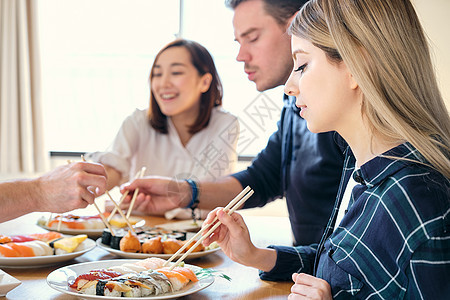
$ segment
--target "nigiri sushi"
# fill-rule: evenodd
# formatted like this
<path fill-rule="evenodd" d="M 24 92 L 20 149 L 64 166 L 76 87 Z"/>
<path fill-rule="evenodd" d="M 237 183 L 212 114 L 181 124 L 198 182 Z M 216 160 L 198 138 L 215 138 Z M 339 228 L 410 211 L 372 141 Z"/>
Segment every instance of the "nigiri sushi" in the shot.
<path fill-rule="evenodd" d="M 167 276 L 171 283 L 174 290 L 176 291 L 181 289 L 188 284 L 190 280 L 184 275 L 182 273 L 174 271 L 175 270 L 169 270 L 168 268 L 165 268 L 156 270 L 158 272 L 163 274 Z"/>
<path fill-rule="evenodd" d="M 176 267 L 171 270 L 167 267 L 161 267 L 166 261 L 163 259 L 153 257 L 133 263 L 125 263 L 121 265 L 112 266 L 107 269 L 94 270 L 85 274 L 79 275 L 74 283 L 69 283 L 69 286 L 84 294 L 117 297 L 143 297 L 153 295 L 159 295 L 180 290 L 191 282 L 197 282 L 198 279 L 193 271 L 187 267 Z"/>
<path fill-rule="evenodd" d="M 146 268 L 148 270 L 155 270 L 161 268 L 163 268 L 162 267 L 166 261 L 166 260 L 159 258 L 155 257 L 151 257 L 140 261 L 135 264 Z"/>
<path fill-rule="evenodd" d="M 76 236 L 57 239 L 49 243 L 51 247 L 55 248 L 55 254 L 58 255 L 75 252 L 74 251 L 81 245 L 83 241 L 87 239 L 87 235 L 86 234 L 82 234 Z"/>
<path fill-rule="evenodd" d="M 103 279 L 109 279 L 121 276 L 123 274 L 109 270 L 104 269 L 100 269 L 98 270 L 93 270 L 87 273 L 79 275 L 75 280 L 73 283 L 69 283 L 69 286 L 78 290 L 82 289 L 84 285 L 91 281 Z"/>
<path fill-rule="evenodd" d="M 31 241 L 19 243 L 14 243 L 12 242 L 4 244 L 0 244 L 0 257 L 25 257 L 44 256 L 53 255 L 53 250 L 47 243 L 40 241 L 34 240 L 36 241 Z"/>
<path fill-rule="evenodd" d="M 31 241 L 35 240 L 39 240 L 44 242 L 48 242 L 62 237 L 62 234 L 57 232 L 49 232 L 45 233 L 40 233 L 25 235 L 18 235 L 10 236 L 0 235 L 0 244 L 8 243 L 10 242 L 19 243 Z"/>

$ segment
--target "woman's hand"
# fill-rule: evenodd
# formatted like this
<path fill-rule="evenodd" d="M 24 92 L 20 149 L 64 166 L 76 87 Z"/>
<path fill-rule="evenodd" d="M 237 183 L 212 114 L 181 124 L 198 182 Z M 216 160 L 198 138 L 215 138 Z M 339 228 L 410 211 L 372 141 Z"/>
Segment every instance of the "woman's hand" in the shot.
<path fill-rule="evenodd" d="M 209 213 L 203 225 L 203 227 L 212 222 L 216 216 L 222 223 L 210 236 L 205 239 L 203 243 L 207 246 L 211 243 L 215 241 L 218 243 L 224 253 L 234 261 L 244 265 L 254 267 L 264 271 L 270 271 L 276 263 L 276 251 L 272 249 L 263 249 L 255 247 L 251 241 L 248 229 L 241 215 L 235 212 L 230 216 L 224 212 L 223 208 L 217 208 Z"/>
<path fill-rule="evenodd" d="M 128 209 L 131 200 L 135 190 L 139 188 L 139 193 L 136 199 L 133 207 L 133 211 L 146 214 L 155 215 L 162 215 L 169 210 L 180 207 L 184 207 L 189 203 L 191 195 L 191 190 L 189 184 L 184 181 L 177 181 L 167 177 L 150 176 L 132 181 L 121 186 L 121 192 L 122 194 L 128 191 L 128 195 L 121 206 L 122 209 Z"/>
<path fill-rule="evenodd" d="M 332 300 L 331 288 L 328 282 L 322 279 L 303 273 L 295 273 L 291 276 L 295 284 L 291 287 L 291 293 L 287 299 L 313 299 Z"/>

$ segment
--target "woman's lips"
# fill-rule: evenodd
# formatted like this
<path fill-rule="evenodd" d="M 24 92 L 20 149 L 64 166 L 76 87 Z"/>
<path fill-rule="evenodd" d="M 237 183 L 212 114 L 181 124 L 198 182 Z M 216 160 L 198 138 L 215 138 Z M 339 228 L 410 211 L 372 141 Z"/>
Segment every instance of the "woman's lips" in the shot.
<path fill-rule="evenodd" d="M 169 101 L 174 99 L 175 97 L 176 99 L 177 94 L 175 93 L 167 93 L 163 94 L 160 94 L 160 98 L 165 101 Z"/>
<path fill-rule="evenodd" d="M 304 114 L 307 108 L 305 105 L 299 105 L 301 106 L 297 106 L 300 110 L 300 111 L 299 115 L 303 118 L 304 118 Z"/>

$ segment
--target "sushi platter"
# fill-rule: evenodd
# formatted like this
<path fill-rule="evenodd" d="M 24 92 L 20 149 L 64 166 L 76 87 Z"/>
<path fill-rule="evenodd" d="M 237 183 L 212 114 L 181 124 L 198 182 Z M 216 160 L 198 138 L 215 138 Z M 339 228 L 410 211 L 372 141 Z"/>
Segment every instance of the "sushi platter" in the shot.
<path fill-rule="evenodd" d="M 47 218 L 43 216 L 38 220 L 37 225 L 46 230 L 59 232 L 65 234 L 75 235 L 80 234 L 86 234 L 91 238 L 96 238 L 101 236 L 105 227 L 105 226 L 99 215 L 91 216 L 82 216 L 70 214 L 63 214 L 61 221 L 62 225 L 59 224 L 59 219 L 62 215 L 55 215 L 55 217 Z M 126 222 L 119 216 L 114 216 L 110 221 L 111 226 L 114 228 L 121 228 L 126 227 Z M 137 217 L 131 217 L 127 220 L 135 227 L 143 226 L 146 222 L 142 219 Z M 102 214 L 108 216 L 107 212 Z"/>
<path fill-rule="evenodd" d="M 159 254 L 139 253 L 135 253 L 127 252 L 112 248 L 111 246 L 103 244 L 101 238 L 96 240 L 97 246 L 102 249 L 120 257 L 124 258 L 135 259 L 142 259 L 152 257 L 156 257 L 164 259 L 170 258 L 174 254 Z M 222 248 L 217 247 L 212 249 L 206 249 L 203 251 L 190 253 L 186 258 L 187 260 L 202 257 L 216 252 Z M 184 254 L 182 253 L 175 258 L 178 258 Z"/>
<path fill-rule="evenodd" d="M 108 229 L 105 229 L 101 237 L 96 242 L 97 246 L 111 253 L 124 258 L 138 258 L 143 259 L 151 257 L 156 257 L 166 259 L 170 258 L 177 251 L 188 241 L 185 240 L 195 234 L 184 231 L 174 230 L 169 230 L 158 227 L 152 227 L 144 226 L 136 230 L 132 231 L 124 229 L 116 230 L 114 237 Z M 221 249 L 217 246 L 205 248 L 203 245 L 199 245 L 188 255 L 187 259 L 191 259 L 201 257 L 215 252 Z M 176 257 L 180 257 L 184 254 L 182 253 Z"/>
<path fill-rule="evenodd" d="M 92 294 L 88 291 L 82 293 L 79 289 L 74 287 L 74 283 L 76 283 L 78 278 L 83 277 L 83 274 L 89 273 L 93 270 L 100 270 L 110 268 L 122 273 L 120 267 L 123 266 L 142 265 L 142 260 L 121 259 L 109 260 L 76 264 L 60 268 L 49 274 L 47 278 L 47 282 L 50 287 L 62 293 L 79 297 L 86 299 L 114 300 L 121 296 L 105 295 L 98 295 Z M 127 299 L 132 299 L 136 300 L 143 299 L 150 299 L 154 300 L 159 299 L 172 299 L 192 294 L 208 287 L 214 282 L 214 277 L 210 275 L 201 277 L 196 281 L 190 281 L 186 284 L 174 289 L 176 291 L 160 291 L 160 293 L 156 294 L 154 292 L 150 295 L 144 296 L 127 296 Z M 201 268 L 191 265 L 186 265 L 184 266 L 192 270 L 201 270 Z M 98 286 L 94 286 L 94 291 L 98 290 Z M 136 295 L 140 295 L 140 291 L 137 291 Z M 168 276 L 173 285 L 172 278 Z"/>
<path fill-rule="evenodd" d="M 57 263 L 68 261 L 82 255 L 96 247 L 95 241 L 91 239 L 87 238 L 72 252 L 58 255 L 39 256 L 25 257 L 0 257 L 0 267 L 15 268 L 22 268 L 39 267 L 47 265 L 51 265 Z"/>

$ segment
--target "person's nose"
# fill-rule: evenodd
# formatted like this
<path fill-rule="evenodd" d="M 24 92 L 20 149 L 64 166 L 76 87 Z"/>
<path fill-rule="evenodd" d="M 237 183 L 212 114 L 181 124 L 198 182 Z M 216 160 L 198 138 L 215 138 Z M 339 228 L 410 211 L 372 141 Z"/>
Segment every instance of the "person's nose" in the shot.
<path fill-rule="evenodd" d="M 161 79 L 161 83 L 163 87 L 167 87 L 171 85 L 171 77 L 169 73 L 165 73 L 167 74 L 163 74 Z"/>
<path fill-rule="evenodd" d="M 284 89 L 284 93 L 289 96 L 295 96 L 299 95 L 298 80 L 295 80 L 295 75 L 292 71 L 285 85 Z"/>
<path fill-rule="evenodd" d="M 249 52 L 246 48 L 245 46 L 241 45 L 239 49 L 238 56 L 237 54 L 236 60 L 240 62 L 245 62 L 245 63 L 249 62 L 250 58 L 251 57 Z"/>

